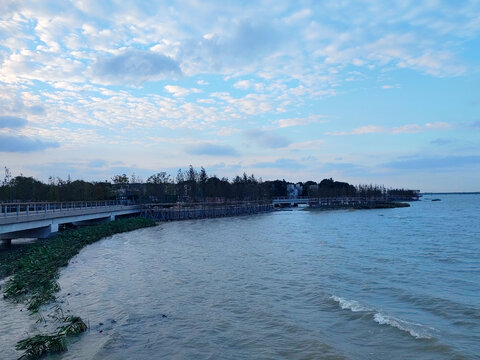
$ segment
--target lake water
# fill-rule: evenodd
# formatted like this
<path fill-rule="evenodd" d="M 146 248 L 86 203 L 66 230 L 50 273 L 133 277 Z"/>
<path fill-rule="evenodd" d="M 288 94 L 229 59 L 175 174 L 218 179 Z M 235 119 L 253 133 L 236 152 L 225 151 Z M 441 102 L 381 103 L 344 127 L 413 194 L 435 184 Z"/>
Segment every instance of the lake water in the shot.
<path fill-rule="evenodd" d="M 432 202 L 430 195 L 406 208 L 350 211 L 284 211 L 252 216 L 164 223 L 156 227 L 116 235 L 85 248 L 62 272 L 59 282 L 62 289 L 58 296 L 63 308 L 89 322 L 90 330 L 69 343 L 69 351 L 52 359 L 387 359 L 478 359 L 480 352 L 480 195 L 434 195 L 442 201 Z M 1 300 L 0 310 L 5 316 L 0 322 L 0 359 L 19 355 L 12 350 L 16 341 L 32 329 L 34 320 L 18 310 L 22 307 Z"/>

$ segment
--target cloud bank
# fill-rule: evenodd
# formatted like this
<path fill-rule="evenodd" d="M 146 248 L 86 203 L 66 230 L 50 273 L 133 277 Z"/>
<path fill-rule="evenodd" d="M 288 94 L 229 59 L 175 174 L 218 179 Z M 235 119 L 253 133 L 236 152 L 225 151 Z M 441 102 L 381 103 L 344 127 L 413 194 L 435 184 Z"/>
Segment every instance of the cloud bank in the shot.
<path fill-rule="evenodd" d="M 0 116 L 0 128 L 14 129 L 18 128 L 22 128 L 26 126 L 27 122 L 28 121 L 22 118 L 11 116 Z"/>
<path fill-rule="evenodd" d="M 58 142 L 51 142 L 43 141 L 36 139 L 31 139 L 27 137 L 23 136 L 0 135 L 0 152 L 22 153 L 43 150 L 50 148 L 56 148 L 60 146 Z"/>
<path fill-rule="evenodd" d="M 291 141 L 285 137 L 274 133 L 273 132 L 260 129 L 249 129 L 244 132 L 244 136 L 249 140 L 263 147 L 276 149 L 277 148 L 283 148 L 289 146 L 291 143 Z"/>
<path fill-rule="evenodd" d="M 222 145 L 207 143 L 192 145 L 186 149 L 186 153 L 193 155 L 221 156 L 238 156 L 237 151 L 233 147 L 226 145 Z"/>

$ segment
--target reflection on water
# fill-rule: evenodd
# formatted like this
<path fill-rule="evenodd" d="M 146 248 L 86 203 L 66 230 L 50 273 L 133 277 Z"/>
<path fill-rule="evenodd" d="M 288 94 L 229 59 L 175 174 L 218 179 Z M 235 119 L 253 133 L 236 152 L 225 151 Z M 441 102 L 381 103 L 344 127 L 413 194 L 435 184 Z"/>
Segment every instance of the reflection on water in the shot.
<path fill-rule="evenodd" d="M 480 275 L 479 226 L 480 196 L 443 196 L 441 202 L 419 202 L 408 208 L 382 210 L 314 212 L 296 211 L 241 217 L 165 223 L 157 227 L 116 235 L 85 248 L 62 273 L 60 300 L 62 305 L 89 322 L 90 330 L 72 342 L 67 353 L 49 358 L 56 359 L 149 359 L 153 358 L 210 359 L 346 359 L 429 359 L 474 358 L 480 351 L 480 316 L 478 291 Z M 19 315 L 17 306 L 0 302 L 1 310 L 12 314 L 0 323 L 0 349 L 11 345 L 22 331 L 27 331 L 32 321 Z"/>

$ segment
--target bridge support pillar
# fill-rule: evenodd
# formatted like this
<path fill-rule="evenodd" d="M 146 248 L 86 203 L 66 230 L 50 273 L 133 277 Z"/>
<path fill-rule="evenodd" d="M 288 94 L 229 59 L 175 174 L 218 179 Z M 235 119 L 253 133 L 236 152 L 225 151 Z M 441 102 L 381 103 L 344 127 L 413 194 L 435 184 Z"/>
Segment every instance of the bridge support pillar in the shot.
<path fill-rule="evenodd" d="M 114 221 L 115 219 L 115 215 L 110 215 L 110 221 Z"/>
<path fill-rule="evenodd" d="M 50 226 L 50 234 L 57 233 L 59 229 L 59 225 L 54 223 L 53 222 Z"/>
<path fill-rule="evenodd" d="M 55 223 L 53 223 L 47 226 L 30 232 L 30 236 L 35 237 L 42 239 L 46 239 L 57 233 L 59 229 L 59 225 Z"/>

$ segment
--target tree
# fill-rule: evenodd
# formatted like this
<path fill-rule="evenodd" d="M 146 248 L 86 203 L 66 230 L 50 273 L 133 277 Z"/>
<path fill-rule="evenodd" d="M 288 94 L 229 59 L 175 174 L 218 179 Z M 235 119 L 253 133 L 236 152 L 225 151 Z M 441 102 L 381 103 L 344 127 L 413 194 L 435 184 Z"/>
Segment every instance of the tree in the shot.
<path fill-rule="evenodd" d="M 199 175 L 198 174 L 199 179 L 199 183 L 201 184 L 205 184 L 208 179 L 208 176 L 203 166 L 201 166 L 201 169 Z"/>
<path fill-rule="evenodd" d="M 130 183 L 133 184 L 139 183 L 143 183 L 143 179 L 139 176 L 138 176 L 134 173 L 133 172 L 130 178 Z"/>
<path fill-rule="evenodd" d="M 184 180 L 184 176 L 183 172 L 181 168 L 179 168 L 176 176 L 176 183 L 179 184 L 183 182 Z"/>
<path fill-rule="evenodd" d="M 344 182 L 335 181 L 331 178 L 327 179 L 323 179 L 319 184 L 318 188 L 319 196 L 324 197 L 352 196 L 356 196 L 356 190 L 354 186 Z"/>
<path fill-rule="evenodd" d="M 11 191 L 12 200 L 29 201 L 37 201 L 46 199 L 48 194 L 48 186 L 32 177 L 17 176 L 10 181 Z"/>
<path fill-rule="evenodd" d="M 111 178 L 113 183 L 116 184 L 127 184 L 129 183 L 129 179 L 127 175 L 126 174 L 122 174 L 120 175 L 115 175 L 115 176 Z"/>
<path fill-rule="evenodd" d="M 154 184 L 162 184 L 169 183 L 170 181 L 170 175 L 165 172 L 160 172 L 151 176 L 147 179 L 147 183 Z"/>
<path fill-rule="evenodd" d="M 190 164 L 189 169 L 186 173 L 186 177 L 187 187 L 186 186 L 188 196 L 191 200 L 196 201 L 197 197 L 198 186 L 197 182 L 198 178 L 198 174 L 196 170 L 194 169 L 192 165 L 191 166 Z"/>
<path fill-rule="evenodd" d="M 170 175 L 165 172 L 160 172 L 150 176 L 147 180 L 147 192 L 150 197 L 152 201 L 158 201 L 162 202 L 167 201 L 171 201 L 171 198 L 167 198 L 167 192 L 171 192 L 171 182 Z M 174 195 L 173 194 L 168 195 Z"/>
<path fill-rule="evenodd" d="M 189 165 L 189 169 L 186 174 L 186 180 L 190 182 L 196 182 L 197 180 L 198 174 L 195 169 L 194 169 L 192 165 Z"/>

